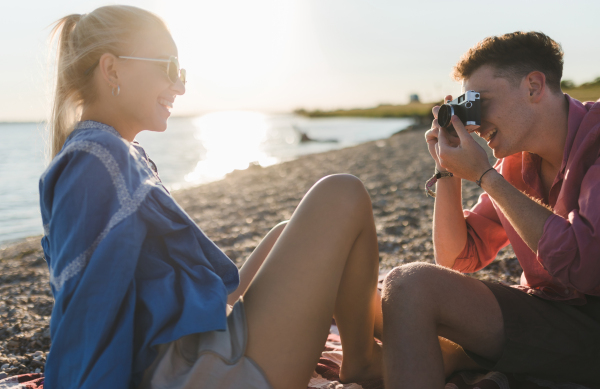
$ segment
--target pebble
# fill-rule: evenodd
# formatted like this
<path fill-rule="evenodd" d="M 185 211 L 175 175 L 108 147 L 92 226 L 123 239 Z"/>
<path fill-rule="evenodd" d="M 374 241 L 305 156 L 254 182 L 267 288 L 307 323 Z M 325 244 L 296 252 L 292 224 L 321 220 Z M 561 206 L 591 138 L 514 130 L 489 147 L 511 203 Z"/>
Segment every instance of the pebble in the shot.
<path fill-rule="evenodd" d="M 276 165 L 231 173 L 223 180 L 196 187 L 173 192 L 174 197 L 212 240 L 240 267 L 262 237 L 275 225 L 290 218 L 296 206 L 312 185 L 324 176 L 336 173 L 351 173 L 363 181 L 371 197 L 380 250 L 380 268 L 384 270 L 414 261 L 433 262 L 431 227 L 434 201 L 424 195 L 423 186 L 433 173 L 434 166 L 424 141 L 424 128 L 400 133 L 382 141 L 371 142 L 349 148 L 301 157 L 296 160 Z M 53 304 L 47 267 L 40 244 L 40 237 L 32 237 L 0 247 L 0 369 L 8 376 L 33 372 L 43 373 L 46 357 L 50 347 L 49 322 Z M 492 264 L 472 276 L 482 279 L 518 283 L 521 269 L 510 247 L 503 250 Z M 465 206 L 476 203 L 481 189 L 471 182 L 463 184 L 463 199 Z"/>

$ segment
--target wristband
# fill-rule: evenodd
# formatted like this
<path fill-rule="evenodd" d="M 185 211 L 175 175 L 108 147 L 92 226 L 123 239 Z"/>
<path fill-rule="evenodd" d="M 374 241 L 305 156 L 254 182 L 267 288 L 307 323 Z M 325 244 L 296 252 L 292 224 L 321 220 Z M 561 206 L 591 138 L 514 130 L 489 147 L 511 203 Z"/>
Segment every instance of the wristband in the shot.
<path fill-rule="evenodd" d="M 438 179 L 443 178 L 449 177 L 453 177 L 452 173 L 447 171 L 443 172 L 441 172 L 436 169 L 435 174 L 426 182 L 425 187 L 425 194 L 434 198 L 436 197 L 436 193 L 431 189 L 432 186 L 436 184 Z"/>
<path fill-rule="evenodd" d="M 491 168 L 487 170 L 481 175 L 480 179 L 475 181 L 476 184 L 480 187 L 481 187 L 481 182 L 484 175 L 488 172 L 492 170 L 495 170 L 495 168 L 491 167 L 493 168 Z"/>

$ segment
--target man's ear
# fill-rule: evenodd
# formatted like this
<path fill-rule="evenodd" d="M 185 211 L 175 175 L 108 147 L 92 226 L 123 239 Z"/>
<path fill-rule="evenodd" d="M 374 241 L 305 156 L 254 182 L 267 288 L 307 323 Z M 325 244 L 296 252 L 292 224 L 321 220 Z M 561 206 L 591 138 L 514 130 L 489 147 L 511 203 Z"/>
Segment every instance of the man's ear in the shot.
<path fill-rule="evenodd" d="M 534 71 L 525 76 L 525 83 L 527 87 L 530 97 L 530 101 L 534 103 L 538 103 L 547 92 L 546 78 L 545 74 L 539 71 Z"/>
<path fill-rule="evenodd" d="M 110 53 L 105 53 L 100 57 L 98 66 L 103 79 L 110 87 L 115 88 L 120 85 L 117 68 L 118 66 L 117 57 Z"/>

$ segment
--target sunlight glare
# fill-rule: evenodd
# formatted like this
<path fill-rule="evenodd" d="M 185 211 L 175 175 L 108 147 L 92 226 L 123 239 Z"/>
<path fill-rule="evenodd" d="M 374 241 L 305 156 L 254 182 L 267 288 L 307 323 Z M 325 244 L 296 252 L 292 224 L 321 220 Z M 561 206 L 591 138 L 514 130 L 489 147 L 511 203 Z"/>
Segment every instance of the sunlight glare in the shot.
<path fill-rule="evenodd" d="M 182 65 L 188 69 L 190 82 L 188 94 L 198 98 L 209 92 L 229 101 L 234 101 L 243 96 L 255 96 L 268 85 L 276 81 L 280 73 L 285 72 L 289 65 L 285 62 L 293 46 L 292 39 L 297 32 L 298 1 L 260 0 L 249 2 L 245 0 L 191 2 L 180 0 L 160 1 L 160 12 L 168 22 L 173 36 L 178 46 Z"/>
<path fill-rule="evenodd" d="M 269 126 L 265 115 L 256 112 L 236 111 L 224 111 L 207 114 L 196 119 L 193 123 L 197 129 L 195 137 L 201 141 L 203 146 L 207 150 L 205 159 L 199 161 L 195 169 L 185 176 L 185 181 L 194 184 L 212 181 L 222 178 L 227 174 L 235 170 L 243 170 L 248 168 L 252 163 L 256 163 L 263 167 L 279 162 L 261 151 L 261 145 L 267 134 Z"/>

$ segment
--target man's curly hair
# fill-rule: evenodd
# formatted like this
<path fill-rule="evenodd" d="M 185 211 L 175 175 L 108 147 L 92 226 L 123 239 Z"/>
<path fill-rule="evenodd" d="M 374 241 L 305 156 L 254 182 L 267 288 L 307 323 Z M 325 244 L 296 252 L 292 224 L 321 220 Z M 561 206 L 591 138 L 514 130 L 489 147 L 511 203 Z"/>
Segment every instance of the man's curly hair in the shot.
<path fill-rule="evenodd" d="M 506 78 L 514 85 L 519 85 L 522 79 L 532 71 L 539 71 L 545 74 L 547 85 L 555 92 L 559 92 L 563 68 L 563 51 L 561 45 L 546 35 L 540 32 L 523 32 L 519 31 L 499 36 L 487 37 L 466 52 L 455 66 L 451 76 L 457 81 L 469 78 L 478 68 L 484 65 L 490 65 L 494 67 L 496 76 Z"/>

